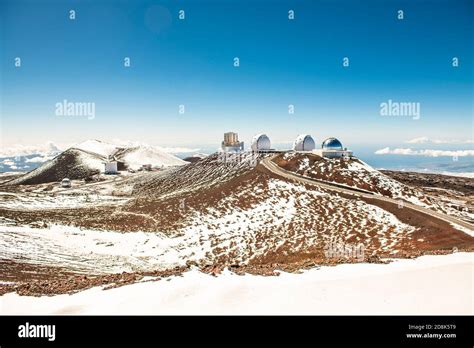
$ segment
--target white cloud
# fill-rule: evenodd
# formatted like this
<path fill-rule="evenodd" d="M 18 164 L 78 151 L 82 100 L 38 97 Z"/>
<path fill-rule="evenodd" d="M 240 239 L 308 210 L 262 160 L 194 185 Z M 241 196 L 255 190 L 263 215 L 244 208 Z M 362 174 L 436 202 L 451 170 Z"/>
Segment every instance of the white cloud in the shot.
<path fill-rule="evenodd" d="M 19 144 L 8 147 L 2 147 L 0 150 L 0 157 L 8 157 L 25 156 L 38 155 L 35 157 L 27 160 L 24 162 L 35 163 L 39 163 L 47 161 L 53 158 L 65 149 L 76 146 L 78 145 L 62 146 L 61 148 L 52 142 L 47 142 L 49 143 L 38 145 L 23 145 Z M 170 154 L 183 153 L 195 153 L 200 151 L 200 148 L 178 147 L 169 147 L 153 146 L 142 142 L 134 141 L 127 141 L 115 139 L 112 146 L 114 145 L 120 147 L 133 147 L 140 146 L 151 147 Z"/>
<path fill-rule="evenodd" d="M 54 158 L 54 156 L 51 156 L 45 155 L 43 156 L 39 156 L 28 159 L 24 162 L 29 163 L 42 163 L 50 160 Z"/>
<path fill-rule="evenodd" d="M 374 154 L 383 155 L 391 154 L 396 155 L 409 155 L 414 156 L 437 157 L 455 157 L 455 156 L 459 157 L 474 156 L 474 150 L 457 150 L 453 151 L 447 150 L 435 150 L 431 149 L 417 150 L 409 148 L 400 148 L 390 149 L 389 147 L 385 147 L 385 148 L 377 150 Z"/>
<path fill-rule="evenodd" d="M 419 137 L 406 141 L 406 143 L 415 144 L 473 144 L 474 142 L 472 139 L 468 140 L 459 140 L 433 139 L 423 136 L 424 137 Z"/>
<path fill-rule="evenodd" d="M 6 157 L 25 156 L 38 154 L 43 155 L 47 155 L 56 154 L 62 151 L 52 142 L 47 142 L 49 143 L 38 145 L 22 145 L 20 144 L 9 147 L 2 147 L 0 151 L 0 157 Z"/>
<path fill-rule="evenodd" d="M 6 159 L 1 162 L 1 163 L 8 166 L 12 166 L 16 163 L 11 160 Z"/>

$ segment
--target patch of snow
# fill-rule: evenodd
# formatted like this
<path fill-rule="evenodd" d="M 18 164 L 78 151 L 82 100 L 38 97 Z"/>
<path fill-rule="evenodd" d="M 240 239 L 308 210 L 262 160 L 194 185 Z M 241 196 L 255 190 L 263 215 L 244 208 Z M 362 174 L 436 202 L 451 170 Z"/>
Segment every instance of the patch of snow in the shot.
<path fill-rule="evenodd" d="M 103 157 L 107 158 L 116 152 L 118 148 L 117 147 L 116 145 L 111 144 L 97 140 L 88 140 L 81 143 L 77 144 L 72 147 L 73 148 L 81 149 L 81 150 L 98 154 Z"/>
<path fill-rule="evenodd" d="M 240 276 L 227 271 L 216 277 L 193 270 L 186 273 L 181 277 L 171 277 L 169 281 L 146 281 L 107 290 L 98 287 L 70 295 L 46 296 L 42 297 L 20 296 L 14 293 L 9 293 L 0 297 L 0 315 L 43 315 L 47 314 L 110 315 L 144 315 L 148 314 L 163 315 L 364 315 L 474 315 L 472 288 L 473 253 L 456 253 L 451 255 L 423 256 L 413 260 L 396 260 L 388 264 L 348 264 L 309 270 L 299 274 L 282 273 L 275 277 L 248 275 Z M 431 298 L 439 299 L 432 302 Z"/>
<path fill-rule="evenodd" d="M 133 148 L 126 152 L 124 156 L 119 159 L 124 161 L 130 168 L 136 170 L 143 166 L 141 165 L 150 164 L 154 167 L 163 167 L 183 165 L 188 163 L 168 153 L 162 151 L 157 148 L 150 146 L 141 146 L 136 148 Z"/>
<path fill-rule="evenodd" d="M 182 238 L 169 238 L 160 232 L 148 233 L 141 232 L 125 233 L 82 229 L 72 226 L 52 225 L 46 229 L 33 228 L 26 226 L 0 226 L 0 259 L 13 260 L 21 259 L 24 261 L 36 264 L 55 266 L 61 265 L 75 271 L 93 273 L 116 273 L 167 268 L 185 264 L 183 242 Z"/>
<path fill-rule="evenodd" d="M 304 157 L 300 163 L 299 166 L 298 170 L 304 170 L 309 167 L 309 158 L 305 157 Z"/>
<path fill-rule="evenodd" d="M 454 223 L 450 223 L 454 228 L 467 234 L 471 236 L 472 237 L 474 237 L 474 231 L 465 227 L 462 226 Z"/>

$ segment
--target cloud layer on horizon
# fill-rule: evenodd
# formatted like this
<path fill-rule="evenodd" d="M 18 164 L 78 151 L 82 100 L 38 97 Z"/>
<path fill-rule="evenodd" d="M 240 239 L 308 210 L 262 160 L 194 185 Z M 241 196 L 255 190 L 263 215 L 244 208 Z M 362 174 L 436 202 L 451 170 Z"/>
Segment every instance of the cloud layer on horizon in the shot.
<path fill-rule="evenodd" d="M 0 158 L 17 157 L 37 155 L 37 157 L 28 160 L 25 162 L 38 162 L 38 163 L 46 161 L 52 158 L 66 149 L 73 147 L 77 144 L 66 146 L 60 146 L 52 142 L 47 142 L 46 144 L 32 145 L 23 145 L 19 144 L 8 147 L 2 147 L 0 150 Z M 146 146 L 153 147 L 167 153 L 173 154 L 180 153 L 195 153 L 200 151 L 200 148 L 176 147 L 165 147 L 149 145 L 141 142 L 127 141 L 118 141 L 113 143 L 118 146 L 130 147 L 139 146 Z"/>
<path fill-rule="evenodd" d="M 57 145 L 52 142 L 47 142 L 46 144 L 34 145 L 22 145 L 20 144 L 9 147 L 2 147 L 0 150 L 0 157 L 10 157 L 23 156 L 38 155 L 49 156 L 53 154 L 57 154 L 62 151 Z"/>
<path fill-rule="evenodd" d="M 406 143 L 415 144 L 473 144 L 474 140 L 470 139 L 471 140 L 449 140 L 437 139 L 433 139 L 423 136 L 424 137 L 419 137 L 406 141 Z"/>
<path fill-rule="evenodd" d="M 439 150 L 429 149 L 417 150 L 409 148 L 399 148 L 391 149 L 390 147 L 386 147 L 375 151 L 375 154 L 380 155 L 406 155 L 413 156 L 436 157 L 461 157 L 474 156 L 474 150 Z"/>

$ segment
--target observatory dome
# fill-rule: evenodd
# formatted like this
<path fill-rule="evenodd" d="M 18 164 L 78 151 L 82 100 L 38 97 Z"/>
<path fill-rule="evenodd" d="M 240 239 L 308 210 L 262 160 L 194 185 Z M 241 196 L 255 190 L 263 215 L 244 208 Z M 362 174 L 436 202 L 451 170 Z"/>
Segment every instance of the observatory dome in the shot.
<path fill-rule="evenodd" d="M 270 140 L 267 135 L 263 134 L 258 134 L 253 137 L 253 138 L 251 142 L 251 149 L 254 151 L 270 150 L 271 144 Z"/>
<path fill-rule="evenodd" d="M 310 135 L 306 134 L 300 134 L 295 140 L 293 144 L 293 150 L 298 151 L 311 151 L 315 149 L 315 143 L 313 139 Z"/>
<path fill-rule="evenodd" d="M 337 139 L 333 137 L 326 139 L 322 144 L 322 149 L 325 150 L 343 150 L 343 146 L 341 142 Z"/>

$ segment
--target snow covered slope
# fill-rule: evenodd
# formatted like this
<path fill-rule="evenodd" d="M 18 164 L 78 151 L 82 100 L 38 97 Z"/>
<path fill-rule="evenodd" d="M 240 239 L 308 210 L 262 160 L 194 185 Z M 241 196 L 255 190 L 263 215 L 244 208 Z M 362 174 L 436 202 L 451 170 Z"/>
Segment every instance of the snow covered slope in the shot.
<path fill-rule="evenodd" d="M 153 167 L 164 167 L 187 164 L 186 162 L 153 146 L 143 144 L 131 146 L 120 146 L 96 140 L 88 140 L 74 146 L 74 147 L 82 150 L 95 153 L 106 158 L 112 157 L 117 160 L 125 162 L 128 168 L 136 170 L 140 168 L 144 165 L 150 164 Z"/>
<path fill-rule="evenodd" d="M 357 158 L 335 159 L 324 158 L 313 154 L 304 154 L 293 152 L 287 152 L 274 160 L 280 167 L 314 179 L 341 184 L 351 187 L 357 188 L 392 197 L 403 196 L 403 193 L 409 189 L 407 186 L 400 183 L 383 174 Z M 410 195 L 415 194 L 410 191 Z"/>
<path fill-rule="evenodd" d="M 389 264 L 360 264 L 312 269 L 300 274 L 281 273 L 279 277 L 266 277 L 251 275 L 237 275 L 227 270 L 222 274 L 216 277 L 192 270 L 179 277 L 174 277 L 159 281 L 146 280 L 139 283 L 103 291 L 101 287 L 70 295 L 37 297 L 8 294 L 0 298 L 3 315 L 62 315 L 66 314 L 81 315 L 399 315 L 473 315 L 472 298 L 472 253 L 456 253 L 451 255 L 424 256 L 414 260 L 397 260 Z M 431 302 L 431 298 L 444 299 Z"/>
<path fill-rule="evenodd" d="M 174 168 L 171 172 L 166 175 L 156 175 L 134 185 L 134 193 L 149 197 L 151 196 L 156 197 L 175 196 L 183 194 L 207 189 L 224 183 L 245 173 L 254 169 L 258 162 L 254 156 L 250 153 L 245 153 L 240 156 L 236 155 L 231 155 L 226 158 L 216 153 L 204 158 L 197 162 Z"/>
<path fill-rule="evenodd" d="M 131 147 L 122 147 L 97 140 L 87 140 L 72 147 L 57 156 L 34 170 L 15 180 L 7 182 L 12 185 L 21 184 L 38 184 L 50 182 L 59 181 L 66 177 L 70 179 L 81 179 L 104 171 L 104 162 L 112 158 L 116 160 L 124 162 L 126 167 L 137 170 L 144 165 L 149 165 L 160 168 L 166 167 L 183 165 L 188 163 L 155 147 L 147 145 L 143 145 Z"/>
<path fill-rule="evenodd" d="M 89 152 L 95 153 L 101 156 L 106 158 L 116 153 L 119 148 L 118 146 L 98 140 L 87 140 L 72 147 Z"/>
<path fill-rule="evenodd" d="M 166 167 L 186 164 L 188 163 L 172 155 L 162 151 L 155 147 L 147 145 L 142 145 L 136 147 L 121 149 L 118 150 L 114 155 L 116 159 L 124 162 L 130 168 L 135 170 L 140 168 L 143 165 L 149 164 L 153 167 Z"/>
<path fill-rule="evenodd" d="M 75 209 L 64 209 L 70 201 L 60 202 L 52 196 L 45 205 L 48 193 L 35 192 L 31 196 L 9 193 L 0 195 L 0 255 L 17 264 L 39 264 L 43 267 L 64 267 L 71 271 L 97 274 L 162 270 L 196 266 L 205 271 L 215 272 L 216 268 L 231 267 L 234 271 L 244 273 L 271 274 L 275 269 L 298 270 L 324 264 L 333 264 L 349 262 L 375 262 L 384 257 L 411 257 L 427 252 L 448 252 L 454 249 L 473 251 L 473 237 L 453 227 L 448 223 L 412 209 L 401 209 L 394 205 L 365 198 L 340 194 L 331 189 L 290 180 L 275 174 L 258 162 L 267 155 L 259 154 L 255 159 L 250 152 L 238 156 L 224 157 L 220 154 L 211 155 L 198 162 L 157 171 L 134 173 L 114 181 L 94 183 L 90 187 L 99 194 L 102 185 L 110 192 L 119 191 L 124 194 L 123 201 L 110 200 L 106 203 L 102 195 L 87 202 L 78 202 Z M 311 160 L 301 156 L 296 168 L 305 172 L 306 164 L 311 165 Z M 345 169 L 364 182 L 366 178 L 353 168 L 354 164 Z M 32 201 L 40 201 L 44 208 L 20 202 L 23 197 Z M 81 150 L 70 149 L 80 153 L 89 154 Z"/>
<path fill-rule="evenodd" d="M 461 210 L 455 209 L 451 205 L 425 194 L 421 189 L 406 185 L 392 178 L 373 168 L 358 158 L 334 159 L 325 158 L 312 154 L 304 154 L 293 152 L 288 152 L 277 157 L 275 161 L 280 167 L 314 179 L 341 184 L 350 187 L 362 189 L 393 198 L 402 200 L 441 212 L 462 218 L 467 221 L 471 221 L 473 217 L 471 213 Z"/>

